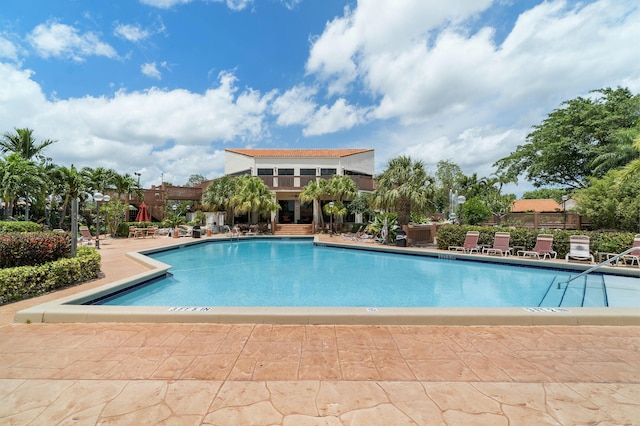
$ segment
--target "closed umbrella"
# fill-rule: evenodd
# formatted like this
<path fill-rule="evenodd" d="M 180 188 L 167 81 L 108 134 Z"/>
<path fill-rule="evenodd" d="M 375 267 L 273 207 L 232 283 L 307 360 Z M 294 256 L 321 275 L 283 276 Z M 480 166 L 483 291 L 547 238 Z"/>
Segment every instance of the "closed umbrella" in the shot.
<path fill-rule="evenodd" d="M 150 222 L 150 216 L 147 205 L 143 202 L 142 202 L 140 206 L 136 217 L 136 221 L 139 223 L 144 222 Z"/>

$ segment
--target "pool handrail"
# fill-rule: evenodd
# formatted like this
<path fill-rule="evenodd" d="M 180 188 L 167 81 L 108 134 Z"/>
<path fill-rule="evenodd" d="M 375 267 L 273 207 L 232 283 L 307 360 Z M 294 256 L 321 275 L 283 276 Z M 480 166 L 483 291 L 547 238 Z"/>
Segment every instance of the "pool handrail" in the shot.
<path fill-rule="evenodd" d="M 626 250 L 609 258 L 602 262 L 584 271 L 579 274 L 564 281 L 559 281 L 556 288 L 560 289 L 561 284 L 567 284 L 576 279 L 586 275 L 612 262 L 617 260 L 623 256 L 631 252 L 632 251 L 637 250 L 637 247 L 633 247 Z"/>

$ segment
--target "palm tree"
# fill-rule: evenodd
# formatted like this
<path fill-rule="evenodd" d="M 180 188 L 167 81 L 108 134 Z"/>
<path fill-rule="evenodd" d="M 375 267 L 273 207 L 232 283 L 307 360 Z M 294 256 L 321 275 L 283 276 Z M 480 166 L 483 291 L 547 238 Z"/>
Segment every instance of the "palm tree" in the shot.
<path fill-rule="evenodd" d="M 57 182 L 57 189 L 64 199 L 62 212 L 60 219 L 59 228 L 62 228 L 67 208 L 71 204 L 70 221 L 70 228 L 73 236 L 72 240 L 71 255 L 75 256 L 77 252 L 78 210 L 78 201 L 80 197 L 86 197 L 86 192 L 88 184 L 83 175 L 72 165 L 69 168 L 62 166 L 52 171 L 52 176 L 54 176 Z"/>
<path fill-rule="evenodd" d="M 618 180 L 622 183 L 630 181 L 635 176 L 640 175 L 640 157 L 631 161 L 623 168 Z M 636 138 L 633 146 L 636 151 L 640 154 L 640 133 Z"/>
<path fill-rule="evenodd" d="M 87 183 L 80 171 L 78 171 L 72 164 L 69 168 L 62 166 L 57 167 L 51 171 L 51 176 L 55 184 L 52 189 L 52 197 L 60 197 L 62 200 L 62 211 L 58 227 L 62 228 L 67 209 L 73 200 L 77 200 L 80 196 L 84 194 L 87 188 Z"/>
<path fill-rule="evenodd" d="M 25 220 L 29 220 L 29 212 L 28 208 L 30 201 L 29 195 L 44 191 L 45 183 L 41 171 L 33 162 L 24 158 L 17 153 L 13 153 L 0 160 L 0 192 L 5 202 L 5 220 L 12 216 L 14 206 L 20 197 L 24 197 L 26 202 L 25 216 Z"/>
<path fill-rule="evenodd" d="M 16 133 L 12 134 L 8 132 L 5 132 L 0 140 L 0 152 L 4 154 L 9 153 L 14 153 L 19 155 L 26 160 L 30 160 L 35 157 L 42 160 L 44 158 L 41 153 L 48 146 L 56 142 L 55 140 L 45 140 L 37 144 L 33 136 L 33 129 L 23 128 L 25 129 L 15 129 Z"/>
<path fill-rule="evenodd" d="M 227 220 L 230 220 L 231 227 L 233 224 L 233 207 L 231 203 L 231 200 L 235 192 L 235 184 L 234 179 L 228 176 L 224 176 L 215 180 L 204 190 L 202 197 L 202 203 L 205 208 L 211 211 L 220 210 L 224 210 L 226 213 Z"/>
<path fill-rule="evenodd" d="M 426 172 L 423 161 L 414 161 L 407 155 L 391 159 L 386 170 L 377 177 L 377 187 L 373 194 L 373 201 L 375 206 L 382 209 L 391 209 L 397 212 L 399 225 L 408 225 L 411 211 L 426 209 L 428 205 L 432 182 Z"/>
<path fill-rule="evenodd" d="M 313 202 L 314 206 L 314 212 L 320 211 L 320 201 L 326 198 L 328 194 L 328 181 L 324 179 L 318 180 L 320 181 L 312 180 L 300 191 L 299 198 L 302 203 L 306 203 Z M 324 227 L 324 219 L 322 214 L 320 214 L 320 223 L 321 227 Z"/>
<path fill-rule="evenodd" d="M 612 135 L 612 145 L 607 146 L 607 152 L 602 153 L 593 160 L 594 174 L 600 177 L 609 170 L 619 168 L 640 157 L 640 153 L 634 146 L 636 140 L 640 135 L 640 127 L 628 128 L 620 129 Z"/>
<path fill-rule="evenodd" d="M 275 201 L 273 195 L 266 184 L 260 178 L 248 175 L 244 175 L 236 178 L 236 190 L 234 195 L 231 199 L 231 204 L 238 213 L 250 213 L 250 220 L 252 222 L 251 213 L 264 214 L 277 210 L 281 207 Z"/>
<path fill-rule="evenodd" d="M 142 196 L 142 192 L 138 185 L 137 180 L 133 178 L 129 173 L 122 175 L 115 173 L 112 177 L 110 182 L 117 194 L 117 199 L 122 201 L 121 198 L 122 195 L 129 195 L 136 194 L 140 197 Z"/>
<path fill-rule="evenodd" d="M 332 217 L 341 218 L 349 212 L 341 201 L 336 201 L 325 204 L 324 208 L 324 212 L 328 214 Z M 335 227 L 337 221 L 332 221 L 332 227 Z M 334 229 L 331 229 L 331 233 L 334 233 Z"/>
<path fill-rule="evenodd" d="M 102 167 L 98 167 L 94 169 L 89 167 L 85 167 L 79 172 L 87 182 L 87 190 L 91 191 L 91 193 L 96 192 L 103 192 L 107 189 L 112 189 L 114 186 L 114 182 L 118 173 L 112 169 L 106 169 Z"/>
<path fill-rule="evenodd" d="M 349 176 L 339 175 L 335 175 L 328 181 L 326 191 L 327 193 L 333 200 L 343 202 L 341 201 L 353 200 L 358 194 L 358 188 L 355 182 Z"/>

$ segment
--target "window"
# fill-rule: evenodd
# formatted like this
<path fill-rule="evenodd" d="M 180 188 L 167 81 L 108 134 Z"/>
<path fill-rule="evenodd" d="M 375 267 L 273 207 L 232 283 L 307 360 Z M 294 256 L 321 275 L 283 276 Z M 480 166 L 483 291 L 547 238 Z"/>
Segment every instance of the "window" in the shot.
<path fill-rule="evenodd" d="M 259 168 L 257 171 L 257 175 L 260 176 L 273 176 L 273 169 L 271 168 Z"/>
<path fill-rule="evenodd" d="M 314 168 L 311 169 L 307 168 L 301 168 L 300 171 L 300 175 L 303 176 L 315 176 L 316 174 L 316 169 Z"/>
<path fill-rule="evenodd" d="M 294 174 L 294 169 L 292 168 L 279 168 L 278 171 L 278 175 L 281 176 L 293 176 Z"/>
<path fill-rule="evenodd" d="M 334 168 L 330 169 L 328 168 L 325 168 L 321 169 L 321 176 L 329 176 L 336 175 L 337 171 L 338 170 Z"/>

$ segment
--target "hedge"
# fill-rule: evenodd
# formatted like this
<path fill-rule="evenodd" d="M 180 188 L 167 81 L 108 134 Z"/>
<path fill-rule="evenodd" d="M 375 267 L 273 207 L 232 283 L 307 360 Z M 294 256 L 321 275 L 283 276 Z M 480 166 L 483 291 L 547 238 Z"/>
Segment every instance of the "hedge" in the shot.
<path fill-rule="evenodd" d="M 34 266 L 57 260 L 61 258 L 70 257 L 71 251 L 71 236 L 67 233 L 41 232 L 27 232 L 23 233 L 14 233 L 0 234 L 0 268 L 6 268 L 24 266 Z"/>
<path fill-rule="evenodd" d="M 492 246 L 495 232 L 509 232 L 511 236 L 510 247 L 521 246 L 531 250 L 535 245 L 538 234 L 550 234 L 554 236 L 553 248 L 558 254 L 558 258 L 564 258 L 569 251 L 569 235 L 586 235 L 590 237 L 590 252 L 595 255 L 600 252 L 615 253 L 620 253 L 630 248 L 633 243 L 634 234 L 625 232 L 581 231 L 569 230 L 546 230 L 522 228 L 490 227 L 474 226 L 439 226 L 436 238 L 438 249 L 447 250 L 449 246 L 459 246 L 463 245 L 465 237 L 467 231 L 475 230 L 480 232 L 478 243 Z"/>
<path fill-rule="evenodd" d="M 38 232 L 43 230 L 43 226 L 39 224 L 33 222 L 17 221 L 0 221 L 0 234 L 16 232 Z"/>
<path fill-rule="evenodd" d="M 77 256 L 73 258 L 64 258 L 36 266 L 28 266 L 0 269 L 0 304 L 12 302 L 34 297 L 76 284 L 97 278 L 100 271 L 100 255 L 94 247 L 78 247 Z"/>

